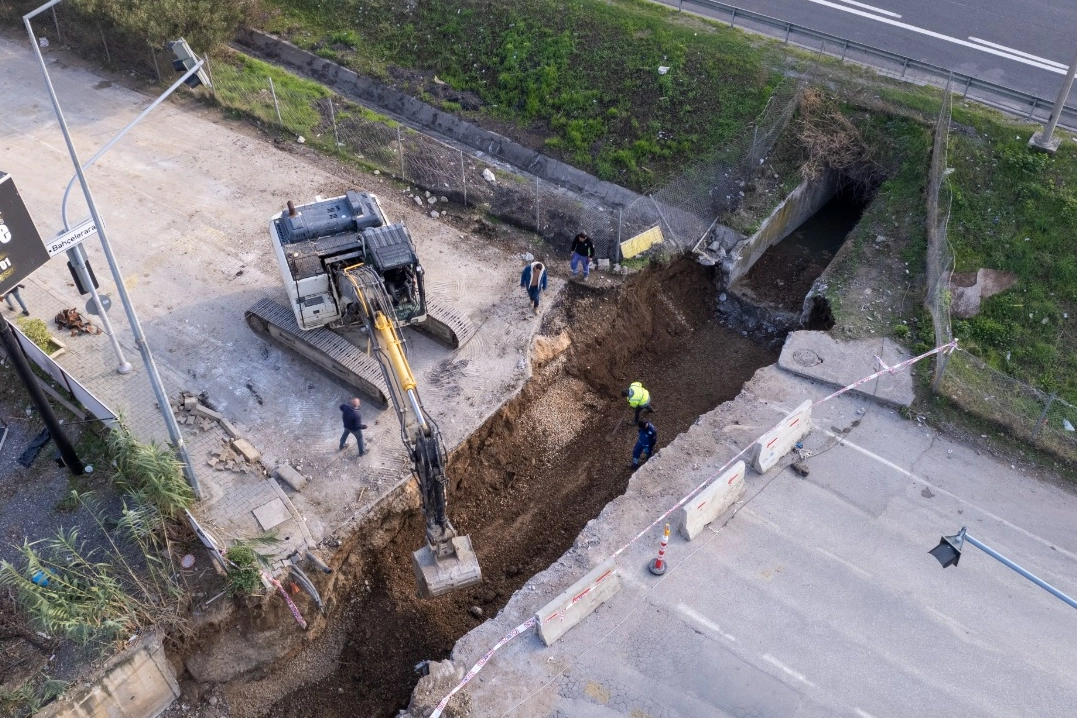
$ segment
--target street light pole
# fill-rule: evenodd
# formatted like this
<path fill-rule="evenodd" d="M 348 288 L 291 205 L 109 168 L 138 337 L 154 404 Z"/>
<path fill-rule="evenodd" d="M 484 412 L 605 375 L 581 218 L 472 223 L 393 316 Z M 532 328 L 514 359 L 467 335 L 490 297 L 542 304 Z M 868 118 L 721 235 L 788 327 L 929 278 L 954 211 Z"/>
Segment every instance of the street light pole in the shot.
<path fill-rule="evenodd" d="M 105 225 L 97 209 L 85 174 L 75 148 L 65 119 L 31 24 L 34 17 L 57 4 L 63 0 L 52 0 L 22 17 L 34 51 L 42 68 L 46 86 L 89 210 L 97 228 L 99 238 L 146 370 L 148 377 L 175 451 L 183 466 L 183 471 L 197 498 L 202 499 L 202 493 L 179 428 L 150 350 L 144 336 L 136 313 L 127 293 L 122 274 L 107 238 Z"/>
<path fill-rule="evenodd" d="M 1057 150 L 1061 143 L 1061 139 L 1052 137 L 1077 74 L 1077 54 L 1069 68 L 1068 72 L 1059 92 L 1048 123 L 1042 132 L 1034 133 L 1029 142 L 1029 147 L 1052 154 Z"/>
<path fill-rule="evenodd" d="M 967 533 L 966 527 L 962 527 L 959 533 L 953 536 L 943 537 L 938 546 L 930 552 L 945 568 L 951 565 L 957 565 L 964 542 L 967 541 L 989 555 L 1061 600 L 1072 607 L 1077 608 L 1077 601 L 976 539 Z"/>

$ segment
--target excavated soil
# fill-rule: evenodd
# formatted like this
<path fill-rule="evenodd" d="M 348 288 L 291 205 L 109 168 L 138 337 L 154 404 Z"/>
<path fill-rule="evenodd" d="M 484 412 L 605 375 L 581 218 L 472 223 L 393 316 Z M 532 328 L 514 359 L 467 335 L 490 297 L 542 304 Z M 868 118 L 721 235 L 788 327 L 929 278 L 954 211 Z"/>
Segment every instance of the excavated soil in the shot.
<path fill-rule="evenodd" d="M 648 269 L 622 286 L 604 290 L 573 282 L 543 328 L 544 336 L 569 335 L 571 347 L 538 370 L 522 392 L 483 425 L 451 457 L 449 473 L 453 488 L 448 512 L 459 531 L 470 535 L 485 577 L 481 585 L 430 601 L 417 599 L 410 554 L 422 544 L 423 524 L 418 510 L 397 516 L 390 529 L 400 529 L 384 547 L 360 546 L 341 567 L 349 575 L 326 634 L 303 651 L 341 651 L 332 674 L 268 703 L 274 681 L 271 675 L 247 686 L 231 685 L 229 699 L 232 715 L 307 716 L 390 716 L 406 706 L 417 677 L 415 666 L 427 659 L 446 659 L 458 638 L 481 622 L 474 614 L 494 615 L 529 577 L 551 565 L 570 546 L 587 521 L 626 489 L 631 472 L 628 465 L 636 434 L 619 391 L 637 379 L 651 390 L 660 448 L 689 427 L 699 415 L 734 397 L 757 368 L 774 362 L 777 356 L 716 323 L 713 270 L 685 260 L 665 267 Z"/>

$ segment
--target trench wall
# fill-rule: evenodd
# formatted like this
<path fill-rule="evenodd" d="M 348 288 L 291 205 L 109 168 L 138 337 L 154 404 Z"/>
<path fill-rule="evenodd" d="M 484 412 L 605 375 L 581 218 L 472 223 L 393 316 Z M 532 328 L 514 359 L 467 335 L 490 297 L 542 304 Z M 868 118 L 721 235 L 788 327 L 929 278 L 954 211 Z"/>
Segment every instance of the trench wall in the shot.
<path fill-rule="evenodd" d="M 824 206 L 836 194 L 838 187 L 838 177 L 831 173 L 822 179 L 814 182 L 805 181 L 796 188 L 772 213 L 763 223 L 758 231 L 735 246 L 723 262 L 726 286 L 733 287 L 751 268 L 770 247 L 784 239 Z"/>

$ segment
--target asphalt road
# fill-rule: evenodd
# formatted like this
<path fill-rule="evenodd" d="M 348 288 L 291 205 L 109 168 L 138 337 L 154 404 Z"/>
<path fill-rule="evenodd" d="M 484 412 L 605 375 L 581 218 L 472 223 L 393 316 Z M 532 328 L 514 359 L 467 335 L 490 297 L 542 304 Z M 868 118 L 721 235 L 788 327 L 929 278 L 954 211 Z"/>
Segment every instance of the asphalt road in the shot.
<path fill-rule="evenodd" d="M 735 0 L 727 4 L 894 52 L 1053 101 L 1077 47 L 1077 3 L 1065 0 L 870 0 Z M 728 21 L 729 14 L 684 0 L 684 9 Z M 667 4 L 677 6 L 680 0 L 661 0 Z"/>

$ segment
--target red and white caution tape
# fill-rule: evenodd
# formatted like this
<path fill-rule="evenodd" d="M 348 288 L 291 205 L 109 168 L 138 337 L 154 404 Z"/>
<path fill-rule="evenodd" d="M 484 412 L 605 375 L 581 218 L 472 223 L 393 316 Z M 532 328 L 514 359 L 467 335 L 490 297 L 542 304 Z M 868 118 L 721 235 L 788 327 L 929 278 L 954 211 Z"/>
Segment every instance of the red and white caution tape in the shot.
<path fill-rule="evenodd" d="M 612 554 L 613 559 L 617 557 L 656 526 L 689 501 L 743 456 L 757 442 L 752 442 L 739 452 L 680 500 L 638 533 Z M 943 353 L 948 354 L 957 348 L 957 339 L 893 366 L 887 366 L 880 357 L 875 357 L 883 369 L 842 388 L 813 403 L 812 407 L 818 406 L 885 374 L 894 374 L 932 355 Z M 506 635 L 477 662 L 461 681 L 438 705 L 430 718 L 439 718 L 451 697 L 464 687 L 470 680 L 484 666 L 497 650 L 524 631 L 536 624 L 536 618 L 533 617 Z M 609 572 L 571 600 L 570 606 L 592 590 L 612 572 Z M 760 436 L 764 436 L 779 427 L 786 417 L 784 417 Z M 546 618 L 545 623 L 559 616 L 563 618 L 566 608 Z"/>
<path fill-rule="evenodd" d="M 459 691 L 467 685 L 470 681 L 486 664 L 496 651 L 525 631 L 535 625 L 536 618 L 532 617 L 512 630 L 500 639 L 468 672 L 456 687 L 439 702 L 430 718 L 440 718 L 450 699 Z"/>

